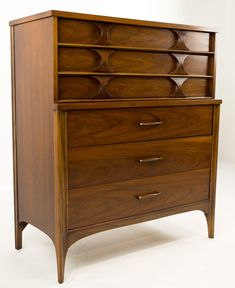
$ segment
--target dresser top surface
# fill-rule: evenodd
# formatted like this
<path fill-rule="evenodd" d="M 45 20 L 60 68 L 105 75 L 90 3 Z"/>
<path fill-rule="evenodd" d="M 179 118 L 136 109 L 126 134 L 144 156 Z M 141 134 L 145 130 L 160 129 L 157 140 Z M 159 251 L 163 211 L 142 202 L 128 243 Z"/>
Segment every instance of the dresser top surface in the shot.
<path fill-rule="evenodd" d="M 122 24 L 136 25 L 152 27 L 164 28 L 179 29 L 192 31 L 213 32 L 217 32 L 217 28 L 213 27 L 198 26 L 181 24 L 169 23 L 151 21 L 141 20 L 122 18 L 113 17 L 79 13 L 73 12 L 69 12 L 54 10 L 50 10 L 45 12 L 44 12 L 25 17 L 10 21 L 9 23 L 11 27 L 12 26 L 41 19 L 54 16 L 55 17 L 59 17 L 76 19 L 92 21 L 113 22 L 113 23 Z"/>

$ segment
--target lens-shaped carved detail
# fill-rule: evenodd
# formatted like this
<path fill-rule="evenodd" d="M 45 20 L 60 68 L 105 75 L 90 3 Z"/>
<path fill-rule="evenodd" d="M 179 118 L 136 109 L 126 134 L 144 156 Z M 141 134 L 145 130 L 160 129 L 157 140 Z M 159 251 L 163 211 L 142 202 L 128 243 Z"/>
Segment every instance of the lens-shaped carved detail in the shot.
<path fill-rule="evenodd" d="M 107 75 L 94 74 L 92 75 L 85 75 L 81 76 L 73 75 L 59 75 L 59 86 L 58 84 L 59 99 L 112 99 L 157 98 L 176 97 L 180 98 L 187 97 L 208 97 L 209 95 L 208 88 L 210 83 L 208 79 L 183 76 L 153 77 L 116 76 L 115 74 Z"/>
<path fill-rule="evenodd" d="M 102 99 L 113 98 L 113 96 L 108 90 L 108 84 L 110 80 L 114 78 L 114 76 L 100 76 L 96 75 L 98 76 L 92 76 L 92 78 L 94 78 L 99 81 L 100 85 L 99 89 L 97 93 L 93 98 L 93 99 L 97 98 L 98 99 Z M 182 89 L 184 82 L 189 78 L 185 78 L 172 77 L 168 78 L 170 79 L 174 82 L 175 86 L 174 92 L 168 97 L 186 97 Z"/>

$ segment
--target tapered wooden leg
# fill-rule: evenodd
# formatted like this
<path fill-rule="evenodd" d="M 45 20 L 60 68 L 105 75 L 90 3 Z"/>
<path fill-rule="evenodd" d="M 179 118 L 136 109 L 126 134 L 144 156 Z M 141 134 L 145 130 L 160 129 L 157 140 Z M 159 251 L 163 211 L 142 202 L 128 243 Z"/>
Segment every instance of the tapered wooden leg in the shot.
<path fill-rule="evenodd" d="M 214 223 L 215 221 L 214 212 L 209 212 L 211 213 L 204 213 L 207 221 L 208 233 L 208 237 L 212 239 L 214 238 Z"/>
<path fill-rule="evenodd" d="M 57 263 L 57 267 L 58 281 L 60 284 L 64 282 L 64 276 L 65 262 L 67 251 L 68 250 L 62 247 L 56 247 L 56 253 Z"/>
<path fill-rule="evenodd" d="M 18 224 L 16 220 L 15 227 L 15 248 L 18 250 L 22 248 L 22 233 L 24 229 L 27 225 L 29 223 L 23 222 L 19 223 Z"/>
<path fill-rule="evenodd" d="M 208 237 L 210 238 L 214 238 L 215 215 L 216 192 L 216 177 L 217 165 L 218 145 L 218 137 L 219 119 L 219 115 L 220 105 L 214 105 L 213 112 L 213 131 L 212 146 L 211 167 L 210 182 L 210 186 L 209 205 L 208 210 L 205 214 L 207 220 L 208 230 Z"/>

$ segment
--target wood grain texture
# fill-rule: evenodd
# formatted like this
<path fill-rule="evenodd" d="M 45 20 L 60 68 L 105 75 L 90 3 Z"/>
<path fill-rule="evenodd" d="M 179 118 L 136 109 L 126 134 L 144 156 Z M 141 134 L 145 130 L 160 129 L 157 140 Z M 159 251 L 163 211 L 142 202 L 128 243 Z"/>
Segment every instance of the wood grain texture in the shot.
<path fill-rule="evenodd" d="M 114 75 L 100 76 L 95 76 L 71 75 L 60 75 L 59 80 L 59 100 L 102 99 L 117 99 L 160 98 L 169 97 L 167 98 L 175 97 L 174 92 L 177 87 L 177 83 L 168 77 L 145 77 L 145 74 L 141 77 L 131 76 L 125 76 L 111 77 Z M 208 90 L 210 80 L 199 78 L 198 79 L 190 78 L 183 83 L 182 88 L 185 97 L 211 97 L 210 93 Z M 106 93 L 99 93 L 102 91 L 102 87 L 106 87 Z"/>
<path fill-rule="evenodd" d="M 193 137 L 167 140 L 147 141 L 139 143 L 118 144 L 92 147 L 76 148 L 70 148 L 68 152 L 68 186 L 70 190 L 77 187 L 83 187 L 107 183 L 123 181 L 130 179 L 144 178 L 156 175 L 162 175 L 189 170 L 206 168 L 210 167 L 211 145 L 211 136 L 204 136 L 202 137 Z M 154 157 L 162 157 L 162 160 L 151 163 L 139 163 L 138 160 L 152 158 Z"/>
<path fill-rule="evenodd" d="M 210 75 L 213 75 L 215 80 L 216 78 L 216 61 L 217 51 L 216 47 L 217 43 L 216 41 L 217 37 L 216 34 L 212 34 L 210 38 L 210 49 L 216 52 L 214 54 L 209 60 L 209 67 Z M 210 85 L 210 89 L 212 97 L 215 97 L 216 81 L 214 80 L 215 81 L 211 81 Z"/>
<path fill-rule="evenodd" d="M 83 226 L 87 226 L 127 217 L 138 215 L 156 210 L 169 208 L 178 205 L 184 205 L 208 199 L 209 195 L 209 169 L 193 171 L 168 175 L 151 177 L 143 179 L 133 180 L 96 186 L 91 186 L 79 189 L 69 190 L 68 194 L 69 199 L 68 216 L 68 225 L 69 229 L 75 229 Z M 158 191 L 159 195 L 141 200 L 136 199 L 138 195 L 145 195 Z"/>
<path fill-rule="evenodd" d="M 57 260 L 57 266 L 58 282 L 63 284 L 64 278 L 65 261 L 68 248 L 67 237 L 67 140 L 66 136 L 67 132 L 66 126 L 67 116 L 67 112 L 55 111 L 53 117 L 54 115 L 54 172 L 55 210 L 55 248 Z"/>
<path fill-rule="evenodd" d="M 54 94 L 53 79 L 53 23 L 52 18 L 21 25 L 15 27 L 14 35 L 15 49 L 14 53 L 15 61 L 15 101 L 17 140 L 16 146 L 17 152 L 17 163 L 18 203 L 18 221 L 32 224 L 47 234 L 54 240 L 54 230 L 55 226 L 54 217 L 53 150 L 53 98 Z"/>
<path fill-rule="evenodd" d="M 205 55 L 188 55 L 171 53 L 171 49 L 178 51 L 194 51 L 205 52 L 214 51 L 213 40 L 214 35 L 207 33 L 203 33 L 173 29 L 166 29 L 140 26 L 120 25 L 113 23 L 108 23 L 92 21 L 85 21 L 60 18 L 58 24 L 58 41 L 62 43 L 92 45 L 90 49 L 82 49 L 75 47 L 59 47 L 59 100 L 86 99 L 116 99 L 178 97 L 214 97 L 214 79 L 208 80 L 204 78 L 214 76 L 214 68 L 211 64 L 214 60 Z M 154 53 L 146 50 L 142 52 L 112 50 L 112 46 L 117 47 L 152 49 L 169 49 L 169 54 Z M 106 45 L 111 50 L 98 49 L 92 46 Z M 188 75 L 187 78 L 178 79 L 174 77 Z M 108 75 L 102 74 L 98 75 L 99 71 Z M 96 72 L 96 74 L 89 74 L 89 72 Z M 199 79 L 191 79 L 195 76 Z"/>
<path fill-rule="evenodd" d="M 15 248 L 17 249 L 21 249 L 22 247 L 22 231 L 19 226 L 19 221 L 18 200 L 18 191 L 17 170 L 17 148 L 16 143 L 17 139 L 16 128 L 16 105 L 15 76 L 15 48 L 14 31 L 14 27 L 10 27 L 11 47 L 11 73 L 12 95 L 12 132 L 13 160 L 13 178 L 14 200 L 14 214 L 15 236 Z"/>
<path fill-rule="evenodd" d="M 209 135 L 212 131 L 212 116 L 213 106 L 196 106 L 190 107 L 185 106 L 179 107 L 143 108 L 141 109 L 136 108 L 128 109 L 108 109 L 86 110 L 68 111 L 68 147 L 80 147 L 119 143 L 143 141 L 154 140 L 168 138 L 173 138 L 202 135 Z"/>
<path fill-rule="evenodd" d="M 195 51 L 187 50 L 187 51 L 175 49 L 169 49 L 151 48 L 139 47 L 121 46 L 117 46 L 113 45 L 110 47 L 109 45 L 93 44 L 82 44 L 76 43 L 62 42 L 58 42 L 58 47 L 76 48 L 85 49 L 109 49 L 121 51 L 145 52 L 166 53 L 172 53 L 183 54 L 187 53 L 189 55 L 193 55 L 212 56 L 216 53 L 215 52 L 211 47 L 211 51 Z M 210 39 L 211 41 L 211 36 Z"/>
<path fill-rule="evenodd" d="M 175 49 L 179 39 L 179 33 L 174 32 L 178 30 L 171 30 L 171 27 L 167 26 L 161 28 L 160 26 L 155 28 L 151 27 L 127 25 L 119 25 L 114 23 L 96 22 L 60 18 L 59 23 L 59 42 L 77 43 L 84 44 L 97 44 L 138 47 Z M 180 50 L 190 50 L 209 51 L 209 42 L 210 34 L 208 33 L 191 32 L 185 32 L 184 38 L 179 40 L 185 45 L 180 47 Z"/>
<path fill-rule="evenodd" d="M 54 33 L 53 38 L 54 54 L 53 52 L 54 60 L 53 58 L 54 66 L 54 98 L 54 102 L 57 102 L 58 100 L 58 19 L 57 17 L 53 17 L 53 31 Z"/>
<path fill-rule="evenodd" d="M 201 51 L 209 51 L 210 45 L 210 35 L 209 33 L 191 32 L 186 32 L 185 35 L 185 43 L 186 47 L 190 50 Z M 212 50 L 210 51 L 215 51 L 213 50 Z"/>
<path fill-rule="evenodd" d="M 96 233 L 107 230 L 117 228 L 123 226 L 135 224 L 160 218 L 190 211 L 199 210 L 205 213 L 208 213 L 208 207 L 209 203 L 208 199 L 203 201 L 199 201 L 192 204 L 188 204 L 165 209 L 146 213 L 125 218 L 109 221 L 98 224 L 70 230 L 68 232 L 68 245 L 70 246 L 74 243 L 80 239 L 90 235 Z"/>
<path fill-rule="evenodd" d="M 76 101 L 78 100 L 62 100 L 54 104 L 54 110 L 62 110 L 60 111 L 69 110 L 69 111 L 76 110 L 84 110 L 91 109 L 93 110 L 98 108 L 101 109 L 129 108 L 133 108 L 140 107 L 138 108 L 153 107 L 161 107 L 186 106 L 186 107 L 190 106 L 194 106 L 202 105 L 200 106 L 214 105 L 218 105 L 222 103 L 222 101 L 218 99 L 213 99 L 209 97 L 204 98 L 192 98 L 188 99 L 178 98 L 167 99 L 151 99 L 147 100 L 143 99 L 120 99 L 122 100 L 109 99 L 109 101 L 102 99 L 90 101 L 91 100 Z"/>
<path fill-rule="evenodd" d="M 100 63 L 100 59 L 99 54 L 98 54 L 94 51 L 91 49 L 87 49 L 65 48 L 59 48 L 58 53 L 59 71 L 91 71 L 96 68 L 99 64 Z"/>
<path fill-rule="evenodd" d="M 213 136 L 214 134 L 212 145 L 212 152 L 211 165 L 210 186 L 210 200 L 209 209 L 208 213 L 205 213 L 206 219 L 207 219 L 208 229 L 208 237 L 210 238 L 214 238 L 215 217 L 215 213 L 216 193 L 216 189 L 217 169 L 218 147 L 219 129 L 219 120 L 220 108 L 219 104 L 214 106 L 213 117 Z"/>
<path fill-rule="evenodd" d="M 213 32 L 217 32 L 217 29 L 214 27 L 210 27 L 191 25 L 180 24 L 170 23 L 157 22 L 144 20 L 140 20 L 123 18 L 96 15 L 62 11 L 54 10 L 50 10 L 44 12 L 14 20 L 10 21 L 9 25 L 18 25 L 22 23 L 29 22 L 53 16 L 57 17 L 75 19 L 85 20 L 92 21 L 97 20 L 95 21 L 109 22 L 123 24 L 138 25 L 150 27 L 155 27 L 168 28 L 182 30 L 196 31 Z"/>
<path fill-rule="evenodd" d="M 182 64 L 185 74 L 203 75 L 207 75 L 209 70 L 208 63 L 208 56 L 180 54 L 163 53 L 143 52 L 136 52 L 102 49 L 83 49 L 71 47 L 60 47 L 58 56 L 59 62 L 59 71 L 82 71 L 86 72 L 90 71 L 105 72 L 137 73 L 145 73 L 168 74 L 175 70 L 177 65 L 176 56 L 183 55 L 185 59 Z M 104 69 L 101 65 L 104 61 L 106 65 Z"/>
<path fill-rule="evenodd" d="M 171 77 L 180 78 L 196 78 L 211 79 L 214 77 L 211 75 L 195 75 L 189 74 L 191 75 L 172 74 L 166 74 L 146 73 L 123 73 L 103 72 L 95 72 L 97 71 L 92 72 L 88 72 L 68 71 L 62 71 L 57 73 L 59 74 L 57 75 L 70 76 L 113 76 L 117 76 L 115 77 L 122 76 L 126 76 L 145 77 L 168 77 L 173 78 Z"/>
<path fill-rule="evenodd" d="M 19 201 L 18 192 L 18 177 L 17 166 L 18 168 L 17 159 L 17 137 L 16 116 L 16 94 L 15 79 L 16 75 L 15 70 L 15 55 L 14 51 L 15 51 L 14 27 L 11 27 L 11 69 L 12 91 L 12 123 L 13 155 L 13 178 L 14 200 L 14 212 L 15 244 L 15 248 L 18 250 L 22 248 L 22 233 L 24 229 L 27 225 L 29 223 L 22 221 L 20 221 L 19 214 L 18 199 Z"/>

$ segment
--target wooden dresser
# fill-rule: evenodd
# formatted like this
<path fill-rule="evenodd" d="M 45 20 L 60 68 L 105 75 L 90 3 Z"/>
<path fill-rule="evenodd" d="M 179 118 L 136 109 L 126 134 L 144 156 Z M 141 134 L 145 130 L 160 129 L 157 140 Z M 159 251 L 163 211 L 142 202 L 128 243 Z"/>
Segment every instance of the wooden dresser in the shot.
<path fill-rule="evenodd" d="M 200 210 L 206 215 L 209 238 L 214 237 L 214 224 L 219 111 L 221 100 L 215 100 L 215 45 L 216 31 L 210 28 L 107 17 L 57 11 L 49 11 L 11 22 L 13 115 L 15 211 L 15 227 L 16 249 L 22 248 L 22 230 L 30 223 L 47 234 L 55 245 L 57 258 L 58 282 L 63 283 L 65 258 L 69 247 L 83 237 L 105 230 L 193 210 Z"/>

